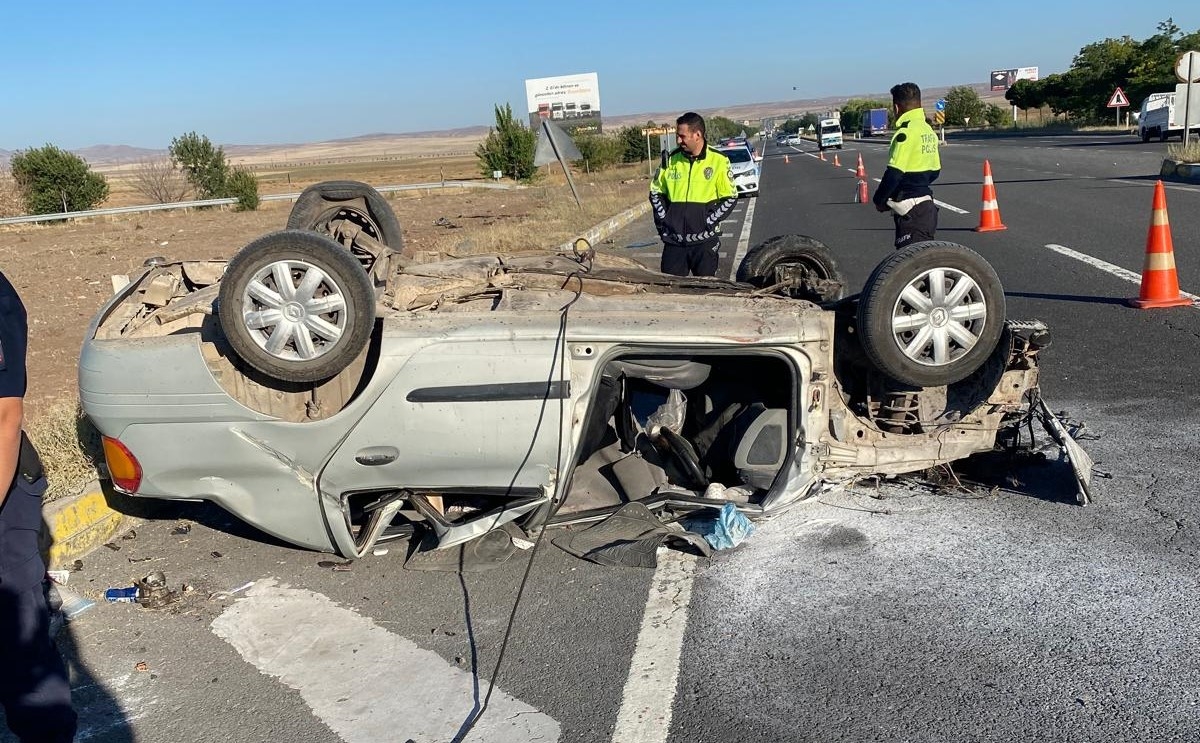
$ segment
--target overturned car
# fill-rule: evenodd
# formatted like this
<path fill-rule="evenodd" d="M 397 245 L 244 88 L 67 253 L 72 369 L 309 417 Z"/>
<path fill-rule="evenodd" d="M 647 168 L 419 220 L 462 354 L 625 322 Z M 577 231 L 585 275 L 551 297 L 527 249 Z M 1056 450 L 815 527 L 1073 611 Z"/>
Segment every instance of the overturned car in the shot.
<path fill-rule="evenodd" d="M 1021 429 L 1038 416 L 1074 464 L 1083 503 L 1091 463 L 1038 397 L 1038 355 L 1050 338 L 1043 323 L 1006 320 L 1000 282 L 985 260 L 962 246 L 927 242 L 890 255 L 876 268 L 860 294 L 848 297 L 829 249 L 803 235 L 774 238 L 749 251 L 735 281 L 667 276 L 581 243 L 573 250 L 414 261 L 404 256 L 399 225 L 384 199 L 363 183 L 337 182 L 313 185 L 297 200 L 286 229 L 252 241 L 229 262 L 167 262 L 158 258 L 111 299 L 93 320 L 81 353 L 79 380 L 83 409 L 101 431 L 113 485 L 138 497 L 212 500 L 259 529 L 299 546 L 361 558 L 381 539 L 420 532 L 434 549 L 463 544 L 506 524 L 532 534 L 552 524 L 594 522 L 635 501 L 668 518 L 732 503 L 750 518 L 775 513 L 826 486 L 867 476 L 913 473 L 1021 442 Z"/>

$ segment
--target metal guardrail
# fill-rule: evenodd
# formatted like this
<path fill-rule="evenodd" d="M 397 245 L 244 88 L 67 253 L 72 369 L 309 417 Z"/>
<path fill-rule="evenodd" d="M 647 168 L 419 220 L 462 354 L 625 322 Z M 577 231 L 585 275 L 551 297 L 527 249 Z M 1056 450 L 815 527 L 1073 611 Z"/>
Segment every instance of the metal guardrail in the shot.
<path fill-rule="evenodd" d="M 167 210 L 220 206 L 230 206 L 237 203 L 237 198 L 220 198 L 194 201 L 121 207 L 93 210 L 13 217 L 0 219 L 0 225 L 9 225 L 56 221 L 65 221 L 95 217 Z M 514 188 L 512 184 L 465 181 L 439 181 L 432 182 L 374 187 L 381 193 L 439 188 L 474 188 L 509 189 Z M 262 195 L 259 201 L 295 201 L 301 193 Z"/>

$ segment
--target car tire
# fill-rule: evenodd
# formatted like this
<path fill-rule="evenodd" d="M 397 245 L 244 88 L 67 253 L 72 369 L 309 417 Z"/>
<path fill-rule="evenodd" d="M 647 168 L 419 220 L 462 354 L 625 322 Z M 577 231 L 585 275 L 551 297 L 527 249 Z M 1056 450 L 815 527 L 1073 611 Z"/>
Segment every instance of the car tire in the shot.
<path fill-rule="evenodd" d="M 285 230 L 262 236 L 241 249 L 229 263 L 220 284 L 217 313 L 221 329 L 236 355 L 253 368 L 271 378 L 282 382 L 307 383 L 331 378 L 348 366 L 366 346 L 375 322 L 375 294 L 370 279 L 352 253 L 327 236 L 305 230 Z M 281 278 L 289 282 L 290 287 L 280 292 Z M 304 296 L 297 296 L 296 289 L 303 289 Z"/>
<path fill-rule="evenodd" d="M 879 370 L 902 384 L 923 387 L 947 385 L 965 378 L 982 365 L 995 349 L 1005 325 L 1005 295 L 995 271 L 982 256 L 959 244 L 933 241 L 914 244 L 889 256 L 875 268 L 865 285 L 859 301 L 856 324 L 864 351 Z M 940 276 L 941 290 L 934 288 Z"/>
<path fill-rule="evenodd" d="M 376 240 L 398 252 L 404 250 L 401 226 L 392 209 L 378 191 L 364 183 L 352 181 L 328 181 L 311 185 L 301 193 L 293 207 L 287 221 L 287 228 L 317 231 L 337 239 L 339 220 L 346 220 L 354 224 Z"/>
<path fill-rule="evenodd" d="M 762 288 L 780 283 L 779 270 L 792 266 L 799 266 L 812 278 L 825 281 L 837 281 L 839 287 L 835 290 L 831 287 L 822 292 L 794 288 L 787 290 L 787 296 L 817 303 L 833 301 L 841 298 L 844 292 L 845 283 L 831 251 L 826 245 L 811 237 L 803 235 L 783 235 L 773 237 L 750 249 L 738 267 L 737 280 Z"/>

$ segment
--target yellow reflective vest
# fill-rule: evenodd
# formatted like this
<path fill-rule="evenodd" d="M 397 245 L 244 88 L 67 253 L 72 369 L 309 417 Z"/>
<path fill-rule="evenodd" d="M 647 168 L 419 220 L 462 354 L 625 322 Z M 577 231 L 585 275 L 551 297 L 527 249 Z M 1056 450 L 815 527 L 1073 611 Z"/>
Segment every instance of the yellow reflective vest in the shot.
<path fill-rule="evenodd" d="M 718 240 L 717 225 L 733 210 L 737 200 L 737 193 L 730 174 L 730 164 L 728 158 L 706 145 L 695 159 L 687 155 L 680 147 L 670 153 L 665 166 L 660 169 L 650 185 L 650 200 L 656 227 L 664 244 L 710 246 Z"/>
<path fill-rule="evenodd" d="M 895 132 L 890 143 L 888 165 L 873 198 L 875 205 L 884 206 L 888 200 L 899 201 L 916 197 L 932 195 L 931 183 L 940 175 L 940 159 L 937 134 L 927 122 L 923 109 L 918 108 L 906 112 L 897 118 Z"/>

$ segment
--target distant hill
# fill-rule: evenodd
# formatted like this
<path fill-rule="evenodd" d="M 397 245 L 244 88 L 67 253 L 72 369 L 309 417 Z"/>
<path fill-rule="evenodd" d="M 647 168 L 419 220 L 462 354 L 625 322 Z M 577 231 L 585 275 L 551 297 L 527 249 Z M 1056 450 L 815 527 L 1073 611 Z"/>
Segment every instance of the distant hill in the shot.
<path fill-rule="evenodd" d="M 489 126 L 474 126 L 445 130 L 402 133 L 372 133 L 321 142 L 274 144 L 223 144 L 224 149 L 233 163 L 289 162 L 306 159 L 336 156 L 353 157 L 387 156 L 391 157 L 432 156 L 470 153 L 489 130 Z M 888 100 L 889 94 L 885 91 L 840 96 L 733 105 L 713 108 L 697 108 L 697 112 L 707 116 L 719 115 L 738 121 L 756 121 L 766 117 L 776 117 L 835 109 L 850 99 L 874 98 Z M 167 150 L 142 148 L 125 145 L 95 145 L 73 151 L 95 167 L 109 168 L 165 157 Z M 673 122 L 683 111 L 656 111 L 603 117 L 604 128 L 612 130 L 623 126 L 643 124 L 652 120 L 660 124 Z M 971 85 L 984 101 L 1006 105 L 1002 94 L 991 93 L 986 82 Z M 936 99 L 943 96 L 952 86 L 926 88 L 923 92 L 927 108 Z M 0 148 L 0 166 L 7 166 L 13 152 Z"/>

